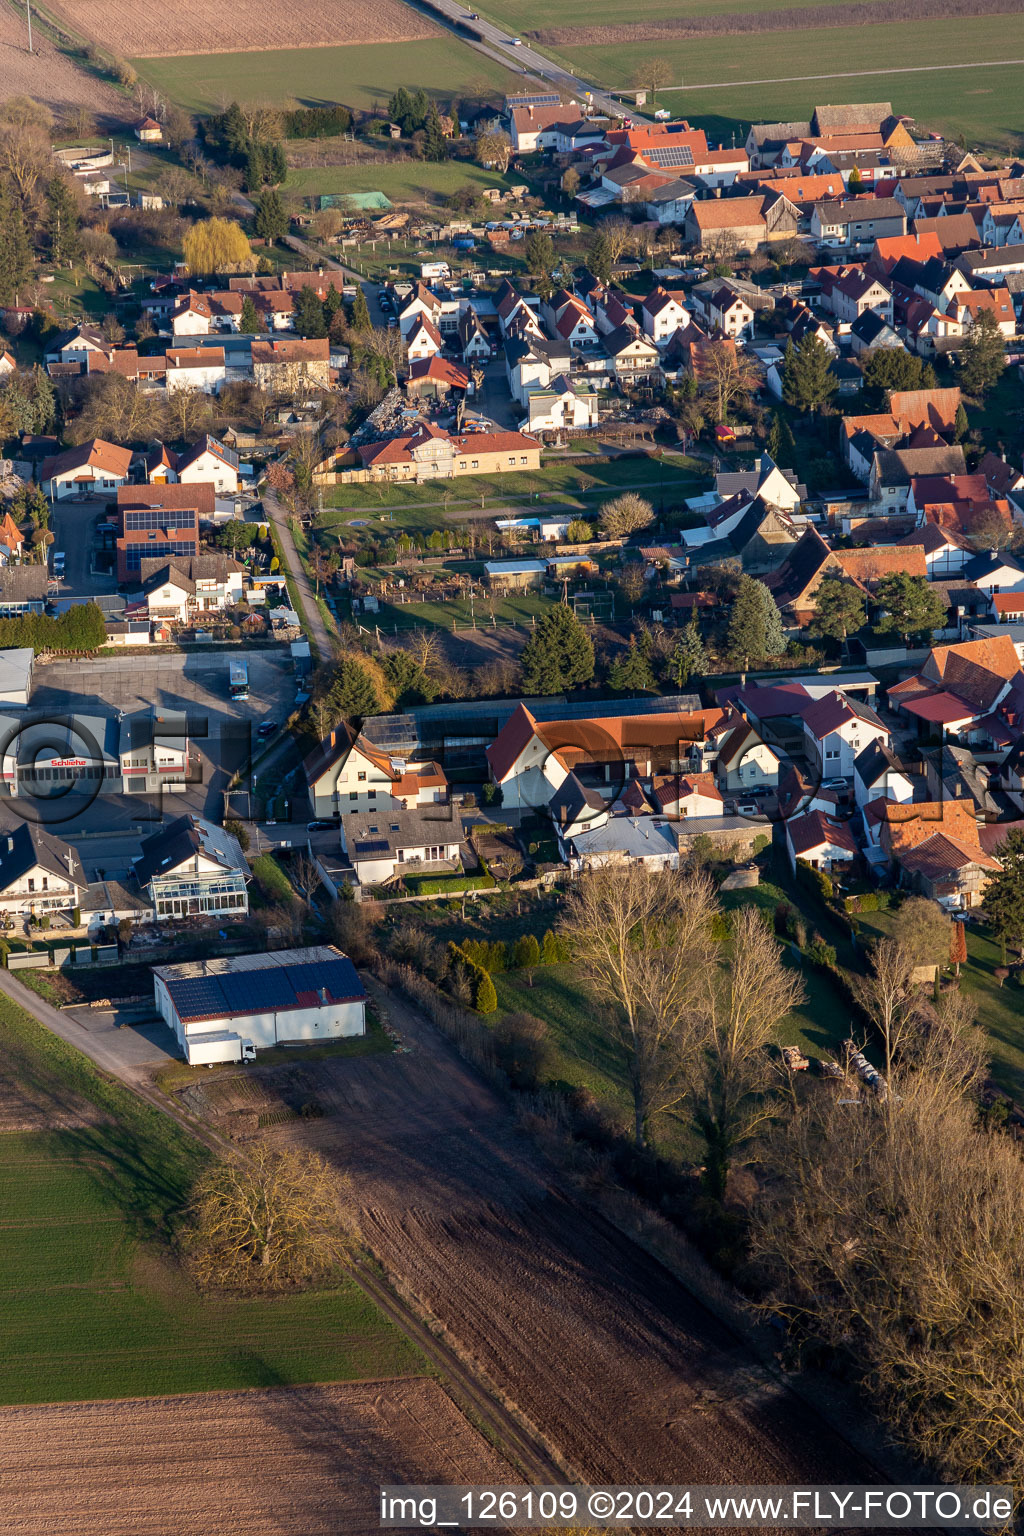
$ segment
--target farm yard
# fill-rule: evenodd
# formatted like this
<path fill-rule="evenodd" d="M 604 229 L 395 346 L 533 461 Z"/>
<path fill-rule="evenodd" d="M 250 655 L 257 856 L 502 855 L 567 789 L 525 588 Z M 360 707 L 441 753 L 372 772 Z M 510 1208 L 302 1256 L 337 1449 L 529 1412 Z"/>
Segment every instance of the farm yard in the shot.
<path fill-rule="evenodd" d="M 452 36 L 428 36 L 417 42 L 355 42 L 346 46 L 272 48 L 259 53 L 209 52 L 171 58 L 134 57 L 133 62 L 144 78 L 188 111 L 219 111 L 232 99 L 278 103 L 298 101 L 308 105 L 339 102 L 362 111 L 384 106 L 399 86 L 421 88 L 437 99 L 450 100 L 453 95 L 498 95 L 521 84 L 522 78 Z"/>
<path fill-rule="evenodd" d="M 200 52 L 246 52 L 336 44 L 389 43 L 437 37 L 440 30 L 417 11 L 398 0 L 376 0 L 372 7 L 348 0 L 326 6 L 316 0 L 298 0 L 284 8 L 267 4 L 265 0 L 241 0 L 230 6 L 211 4 L 209 0 L 178 0 L 170 9 L 153 0 L 125 7 L 114 0 L 64 0 L 53 9 L 77 33 L 87 35 L 121 56 L 154 57 L 188 55 Z"/>
<path fill-rule="evenodd" d="M 382 1481 L 485 1483 L 506 1482 L 510 1469 L 432 1380 L 417 1379 L 132 1400 L 0 1410 L 0 1526 L 23 1536 L 48 1536 L 69 1528 L 78 1536 L 205 1536 L 238 1536 L 272 1529 L 276 1536 L 332 1536 L 339 1530 L 372 1529 L 377 1485 Z"/>

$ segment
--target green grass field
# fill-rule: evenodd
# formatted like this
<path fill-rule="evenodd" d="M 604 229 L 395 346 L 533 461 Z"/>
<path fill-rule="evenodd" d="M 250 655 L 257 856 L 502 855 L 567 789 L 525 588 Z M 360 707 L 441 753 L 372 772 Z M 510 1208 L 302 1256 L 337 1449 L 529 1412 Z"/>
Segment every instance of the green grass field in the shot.
<path fill-rule="evenodd" d="M 398 86 L 422 88 L 442 102 L 464 94 L 502 96 L 520 83 L 515 74 L 450 35 L 435 39 L 387 44 L 374 44 L 132 60 L 140 75 L 189 111 L 219 111 L 234 98 L 243 101 L 294 102 L 309 105 L 338 102 L 363 110 L 385 105 Z"/>
<path fill-rule="evenodd" d="M 693 460 L 667 456 L 663 461 L 653 457 L 595 460 L 587 464 L 548 463 L 539 470 L 492 475 L 461 476 L 455 479 L 405 485 L 362 483 L 328 487 L 324 493 L 325 511 L 318 524 L 328 529 L 349 521 L 355 509 L 365 510 L 368 518 L 386 521 L 390 513 L 408 509 L 427 509 L 437 514 L 416 526 L 440 526 L 445 520 L 444 511 L 475 506 L 482 510 L 510 503 L 530 503 L 537 497 L 539 510 L 545 510 L 540 496 L 597 513 L 604 495 L 611 496 L 624 487 L 637 487 L 658 508 L 663 499 L 668 505 L 699 493 L 704 480 Z M 335 517 L 330 508 L 344 514 Z"/>
<path fill-rule="evenodd" d="M 169 1119 L 97 1073 L 86 1058 L 50 1034 L 6 998 L 0 998 L 0 1086 L 24 1089 L 77 1128 L 34 1132 L 0 1131 L 0 1290 L 3 1294 L 4 1342 L 0 1357 L 0 1402 L 7 1404 L 131 1396 L 408 1374 L 424 1370 L 423 1358 L 374 1308 L 355 1284 L 344 1279 L 329 1289 L 276 1298 L 205 1297 L 192 1288 L 174 1260 L 170 1241 L 178 1212 L 207 1154 Z"/>
<path fill-rule="evenodd" d="M 717 38 L 560 47 L 546 50 L 600 84 L 614 87 L 631 84 L 639 68 L 654 53 L 668 61 L 680 90 L 666 90 L 660 100 L 670 110 L 704 126 L 715 139 L 742 138 L 750 122 L 807 118 L 817 103 L 890 99 L 897 111 L 913 115 L 922 128 L 965 134 L 969 142 L 1018 149 L 1024 137 L 1024 127 L 1014 106 L 1024 84 L 1024 65 L 950 69 L 1024 57 L 1024 16 L 972 17 L 968 26 L 956 19 L 930 19 L 926 27 L 907 23 L 783 31 Z M 588 24 L 614 23 L 618 18 L 602 10 L 588 13 Z"/>
<path fill-rule="evenodd" d="M 344 194 L 379 191 L 396 204 L 439 201 L 468 185 L 480 190 L 496 187 L 505 190 L 510 183 L 508 178 L 466 161 L 434 163 L 399 158 L 391 163 L 290 169 L 285 189 L 289 195 Z"/>

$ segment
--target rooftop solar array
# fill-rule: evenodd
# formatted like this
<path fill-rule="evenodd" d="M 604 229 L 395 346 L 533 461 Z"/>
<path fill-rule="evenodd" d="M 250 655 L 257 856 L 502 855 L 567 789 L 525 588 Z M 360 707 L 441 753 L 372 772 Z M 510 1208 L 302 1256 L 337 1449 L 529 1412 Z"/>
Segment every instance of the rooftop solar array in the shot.
<path fill-rule="evenodd" d="M 693 166 L 695 162 L 691 147 L 684 146 L 669 146 L 643 150 L 644 158 L 663 168 Z"/>
<path fill-rule="evenodd" d="M 163 978 L 173 1004 L 183 1022 L 206 1019 L 291 1010 L 305 1005 L 299 995 L 326 991 L 330 999 L 337 1001 L 364 997 L 366 992 L 350 959 L 340 957 L 330 961 L 318 961 L 247 971 L 224 972 L 216 975 Z"/>

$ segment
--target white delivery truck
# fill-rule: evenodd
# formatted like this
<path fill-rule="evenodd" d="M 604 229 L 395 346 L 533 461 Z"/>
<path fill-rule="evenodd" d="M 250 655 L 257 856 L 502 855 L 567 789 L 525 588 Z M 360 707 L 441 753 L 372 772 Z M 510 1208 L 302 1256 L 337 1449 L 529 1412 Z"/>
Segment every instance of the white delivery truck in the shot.
<path fill-rule="evenodd" d="M 186 1053 L 189 1066 L 205 1065 L 210 1066 L 222 1063 L 255 1061 L 256 1049 L 253 1042 L 230 1031 L 222 1030 L 186 1036 Z"/>

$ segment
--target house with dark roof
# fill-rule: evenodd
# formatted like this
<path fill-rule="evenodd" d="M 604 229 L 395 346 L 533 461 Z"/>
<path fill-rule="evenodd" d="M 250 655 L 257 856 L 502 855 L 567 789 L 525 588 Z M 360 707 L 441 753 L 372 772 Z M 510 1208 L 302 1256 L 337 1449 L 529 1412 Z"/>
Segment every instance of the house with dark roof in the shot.
<path fill-rule="evenodd" d="M 985 852 L 978 841 L 967 843 L 944 832 L 936 832 L 931 837 L 911 848 L 897 850 L 895 860 L 902 885 L 936 902 L 947 911 L 969 910 L 979 905 L 992 878 L 1002 867 L 999 859 Z"/>
<path fill-rule="evenodd" d="M 0 569 L 0 617 L 15 617 L 30 613 L 42 613 L 46 606 L 49 584 L 49 574 L 46 566 L 2 565 Z"/>
<path fill-rule="evenodd" d="M 759 790 L 774 790 L 778 785 L 782 760 L 781 754 L 767 744 L 757 730 L 744 718 L 736 716 L 729 731 L 720 741 L 715 764 L 715 776 L 720 791 L 734 794 Z"/>
<path fill-rule="evenodd" d="M 462 858 L 463 839 L 461 818 L 451 806 L 406 810 L 382 805 L 378 809 L 352 813 L 342 818 L 340 833 L 342 850 L 346 854 L 359 885 L 376 885 L 403 874 L 450 873 L 459 869 Z"/>
<path fill-rule="evenodd" d="M 580 832 L 604 824 L 611 814 L 610 802 L 596 789 L 585 785 L 575 772 L 570 772 L 553 795 L 546 809 L 553 822 L 560 844 Z"/>
<path fill-rule="evenodd" d="M 837 555 L 822 538 L 812 524 L 806 528 L 779 567 L 766 577 L 766 582 L 782 615 L 784 624 L 800 628 L 809 621 L 816 609 L 816 591 L 826 576 L 846 577 Z"/>
<path fill-rule="evenodd" d="M 132 870 L 140 891 L 144 891 L 157 919 L 180 919 L 190 917 L 243 916 L 248 913 L 249 868 L 238 840 L 224 828 L 193 814 L 184 814 L 143 840 Z"/>
<path fill-rule="evenodd" d="M 848 823 L 835 819 L 819 809 L 811 809 L 785 821 L 785 839 L 791 867 L 795 873 L 798 860 L 827 874 L 849 866 L 858 858 L 859 850 Z"/>
<path fill-rule="evenodd" d="M 856 757 L 873 742 L 881 742 L 891 748 L 891 734 L 873 709 L 855 697 L 835 690 L 813 702 L 802 714 L 806 753 L 809 761 L 823 779 L 853 777 Z"/>
<path fill-rule="evenodd" d="M 393 810 L 448 803 L 448 784 L 443 769 L 434 761 L 413 761 L 376 746 L 362 733 L 341 722 L 304 759 L 303 769 L 315 816 L 319 818 L 337 818 L 387 807 Z"/>
<path fill-rule="evenodd" d="M 868 483 L 869 496 L 889 515 L 899 515 L 906 511 L 913 479 L 920 477 L 960 476 L 966 472 L 966 462 L 962 448 L 958 444 L 954 446 L 876 450 L 872 457 Z"/>
<path fill-rule="evenodd" d="M 913 799 L 914 785 L 910 774 L 886 740 L 874 737 L 854 759 L 853 772 L 854 799 L 859 810 L 872 800 L 882 798 L 899 803 L 907 803 Z"/>
<path fill-rule="evenodd" d="M 0 912 L 21 918 L 61 915 L 70 922 L 75 909 L 81 906 L 87 885 L 81 862 L 70 846 L 43 825 L 32 821 L 19 821 L 6 830 L 0 830 Z"/>

